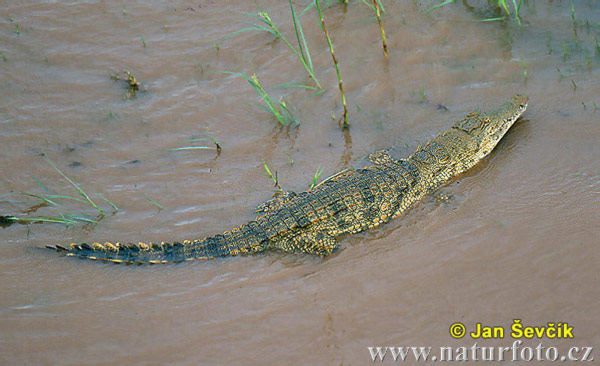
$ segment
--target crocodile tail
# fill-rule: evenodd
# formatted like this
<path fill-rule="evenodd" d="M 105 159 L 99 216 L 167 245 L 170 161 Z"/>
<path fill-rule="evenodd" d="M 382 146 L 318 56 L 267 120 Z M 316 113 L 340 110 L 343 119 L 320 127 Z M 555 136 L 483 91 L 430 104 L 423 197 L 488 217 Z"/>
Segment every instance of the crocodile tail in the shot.
<path fill-rule="evenodd" d="M 59 245 L 46 245 L 47 248 L 63 253 L 67 256 L 117 263 L 134 264 L 148 264 L 171 263 L 199 260 L 207 260 L 222 257 L 227 257 L 247 253 L 254 253 L 264 250 L 255 236 L 241 240 L 239 235 L 233 235 L 240 230 L 235 228 L 233 231 L 200 240 L 186 240 L 182 242 L 164 243 L 127 243 L 129 244 L 107 242 L 103 244 L 97 242 L 92 244 L 82 243 L 72 243 L 67 247 Z"/>

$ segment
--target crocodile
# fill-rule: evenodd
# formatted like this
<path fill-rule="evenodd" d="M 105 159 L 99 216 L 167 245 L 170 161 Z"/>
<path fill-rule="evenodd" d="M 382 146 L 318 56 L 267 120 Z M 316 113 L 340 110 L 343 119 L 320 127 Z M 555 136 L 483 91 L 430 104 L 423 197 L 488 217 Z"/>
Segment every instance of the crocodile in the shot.
<path fill-rule="evenodd" d="M 485 112 L 471 112 L 405 159 L 395 159 L 385 150 L 379 150 L 369 155 L 370 165 L 363 168 L 343 170 L 303 193 L 283 192 L 258 207 L 256 219 L 218 235 L 201 239 L 169 243 L 73 243 L 68 246 L 50 245 L 46 247 L 70 256 L 126 264 L 149 264 L 191 261 L 260 253 L 272 249 L 290 252 L 327 256 L 338 250 L 338 237 L 377 227 L 401 215 L 424 197 L 459 174 L 471 168 L 490 153 L 513 124 L 526 110 L 529 96 L 517 94 L 499 107 Z"/>

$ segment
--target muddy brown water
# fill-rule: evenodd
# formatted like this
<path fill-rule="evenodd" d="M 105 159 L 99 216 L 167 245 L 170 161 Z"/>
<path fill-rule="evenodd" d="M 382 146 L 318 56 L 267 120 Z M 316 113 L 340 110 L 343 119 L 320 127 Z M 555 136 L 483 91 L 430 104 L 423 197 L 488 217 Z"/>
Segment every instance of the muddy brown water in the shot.
<path fill-rule="evenodd" d="M 574 340 L 541 339 L 545 346 L 556 346 L 562 353 L 572 346 L 595 347 L 596 362 L 600 357 L 599 225 L 600 213 L 600 109 L 600 49 L 594 51 L 594 37 L 600 38 L 600 2 L 575 1 L 576 28 L 572 25 L 570 1 L 526 2 L 521 10 L 523 29 L 512 23 L 473 21 L 497 15 L 482 2 L 461 3 L 423 14 L 434 2 L 384 2 L 389 58 L 382 58 L 377 23 L 361 21 L 374 16 L 366 6 L 353 1 L 346 10 L 334 3 L 324 14 L 339 59 L 350 112 L 350 134 L 342 134 L 331 114 L 341 115 L 335 72 L 313 9 L 301 18 L 317 74 L 326 91 L 317 97 L 301 90 L 273 90 L 295 104 L 300 127 L 280 128 L 273 118 L 252 106 L 259 99 L 246 81 L 220 71 L 238 69 L 258 75 L 266 87 L 294 80 L 310 82 L 295 56 L 271 35 L 256 32 L 239 35 L 216 45 L 216 41 L 245 26 L 245 16 L 228 10 L 256 12 L 253 2 L 73 2 L 43 3 L 16 1 L 0 5 L 0 98 L 0 191 L 44 193 L 31 176 L 61 194 L 75 194 L 41 155 L 43 151 L 90 194 L 102 193 L 121 209 L 115 213 L 96 196 L 108 214 L 95 225 L 31 224 L 0 228 L 0 365 L 210 365 L 293 364 L 358 365 L 372 363 L 367 346 L 470 346 L 477 341 L 482 345 L 511 346 L 511 336 L 495 340 L 451 339 L 447 328 L 459 320 L 471 330 L 477 322 L 509 328 L 515 318 L 531 326 L 563 321 L 574 327 Z M 262 174 L 264 161 L 277 172 L 282 188 L 298 191 L 307 190 L 318 167 L 324 169 L 323 178 L 351 165 L 375 149 L 391 146 L 410 152 L 469 111 L 493 107 L 519 91 L 531 95 L 529 110 L 485 161 L 441 190 L 450 200 L 427 199 L 403 217 L 376 230 L 342 239 L 340 252 L 327 259 L 276 253 L 179 265 L 133 267 L 101 264 L 62 257 L 38 248 L 46 244 L 103 241 L 173 241 L 215 234 L 252 219 L 255 206 L 272 196 L 272 182 Z M 261 1 L 283 33 L 296 44 L 287 2 Z M 137 99 L 123 99 L 126 89 L 109 75 L 127 69 L 143 83 Z M 2 203 L 0 214 L 58 215 L 58 208 Z M 214 150 L 170 151 L 183 145 L 210 146 L 210 141 L 188 142 L 207 133 L 219 139 L 223 148 L 219 157 Z M 94 209 L 63 199 L 61 211 L 95 218 Z M 541 340 L 526 340 L 524 345 L 536 346 Z M 164 206 L 161 211 L 146 196 Z"/>

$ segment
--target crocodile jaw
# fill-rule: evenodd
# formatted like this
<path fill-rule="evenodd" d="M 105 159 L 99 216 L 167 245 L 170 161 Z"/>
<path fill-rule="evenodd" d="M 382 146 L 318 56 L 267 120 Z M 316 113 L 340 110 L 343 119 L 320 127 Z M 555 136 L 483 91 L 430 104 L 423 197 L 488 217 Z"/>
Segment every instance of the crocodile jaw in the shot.
<path fill-rule="evenodd" d="M 486 116 L 480 116 L 484 119 L 484 124 L 480 134 L 477 139 L 479 147 L 478 155 L 480 159 L 486 156 L 491 152 L 506 133 L 525 111 L 528 105 L 528 96 L 524 95 L 516 95 L 511 100 L 495 110 L 488 112 Z"/>

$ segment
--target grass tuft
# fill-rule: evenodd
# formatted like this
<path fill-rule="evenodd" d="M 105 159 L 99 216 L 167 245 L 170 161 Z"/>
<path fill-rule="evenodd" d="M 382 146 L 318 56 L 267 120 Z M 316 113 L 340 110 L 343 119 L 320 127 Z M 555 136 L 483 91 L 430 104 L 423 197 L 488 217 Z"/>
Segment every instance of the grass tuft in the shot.
<path fill-rule="evenodd" d="M 323 172 L 323 170 L 322 168 L 318 168 L 315 173 L 311 184 L 310 189 L 311 190 L 316 187 L 319 179 Z"/>
<path fill-rule="evenodd" d="M 241 71 L 236 72 L 224 71 L 226 73 L 240 76 L 246 80 L 255 90 L 259 95 L 264 103 L 259 104 L 260 109 L 269 113 L 274 116 L 281 125 L 286 126 L 293 124 L 299 124 L 294 115 L 295 109 L 293 106 L 289 107 L 287 102 L 282 97 L 277 101 L 270 96 L 264 88 L 255 73 L 250 77 Z M 294 112 L 291 112 L 293 108 Z"/>
<path fill-rule="evenodd" d="M 89 196 L 85 191 L 83 191 L 79 185 L 67 176 L 49 159 L 44 152 L 44 156 L 47 161 L 65 180 L 72 185 L 75 190 L 86 200 L 88 204 L 97 210 L 101 215 L 105 215 L 105 213 Z M 117 206 L 112 206 L 115 207 Z"/>
<path fill-rule="evenodd" d="M 261 8 L 257 5 L 259 12 L 255 14 L 247 12 L 238 12 L 253 18 L 260 23 L 250 23 L 250 26 L 239 30 L 230 34 L 221 41 L 222 42 L 238 34 L 255 31 L 263 31 L 271 34 L 277 37 L 287 46 L 303 65 L 310 78 L 314 81 L 318 89 L 322 88 L 315 74 L 310 54 L 299 18 L 296 14 L 291 0 L 289 2 L 296 36 L 298 43 L 298 49 L 292 45 L 288 39 L 284 36 L 273 22 L 269 13 Z"/>
<path fill-rule="evenodd" d="M 273 174 L 269 168 L 266 162 L 265 162 L 263 166 L 267 174 L 265 175 L 268 177 L 273 181 L 274 185 L 274 187 L 276 187 L 278 191 L 282 191 L 282 189 L 279 184 L 277 171 Z"/>
<path fill-rule="evenodd" d="M 12 223 L 16 222 L 25 224 L 30 223 L 60 223 L 68 226 L 76 224 L 78 222 L 84 222 L 90 224 L 95 224 L 106 215 L 105 211 L 81 188 L 81 186 L 70 178 L 59 169 L 54 162 L 47 157 L 44 152 L 45 159 L 62 178 L 69 183 L 72 189 L 78 193 L 79 197 L 66 194 L 57 193 L 49 188 L 32 174 L 32 179 L 45 193 L 39 194 L 28 192 L 8 193 L 0 195 L 0 198 L 11 197 L 23 197 L 31 199 L 19 200 L 0 200 L 0 203 L 9 204 L 34 204 L 26 211 L 29 213 L 44 207 L 52 207 L 58 211 L 55 216 L 39 215 L 41 216 L 4 216 L 2 221 L 6 223 Z M 96 211 L 98 215 L 95 219 L 82 214 L 72 214 L 63 212 L 60 201 L 64 200 L 74 202 L 84 206 L 92 207 Z M 117 206 L 101 194 L 95 194 L 111 207 L 114 213 L 120 209 Z"/>

